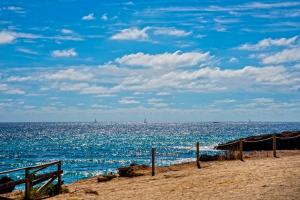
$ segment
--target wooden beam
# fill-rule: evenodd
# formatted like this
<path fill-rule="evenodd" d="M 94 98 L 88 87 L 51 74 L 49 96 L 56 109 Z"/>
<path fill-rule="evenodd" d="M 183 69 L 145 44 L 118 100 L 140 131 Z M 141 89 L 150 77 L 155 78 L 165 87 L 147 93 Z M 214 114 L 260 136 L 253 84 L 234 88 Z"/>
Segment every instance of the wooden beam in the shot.
<path fill-rule="evenodd" d="M 152 163 L 152 176 L 155 176 L 155 149 L 153 146 L 151 151 Z"/>
<path fill-rule="evenodd" d="M 41 179 L 44 178 L 48 177 L 49 178 L 53 176 L 57 176 L 60 172 L 61 175 L 63 172 L 63 170 L 59 170 L 61 171 L 56 171 L 43 174 L 34 176 L 33 180 Z"/>
<path fill-rule="evenodd" d="M 240 156 L 240 160 L 243 161 L 244 161 L 243 156 L 243 141 L 242 138 L 239 142 L 239 146 Z"/>
<path fill-rule="evenodd" d="M 274 133 L 273 138 L 273 157 L 277 158 L 275 157 L 277 157 L 276 152 L 276 136 Z"/>
<path fill-rule="evenodd" d="M 200 145 L 198 141 L 196 144 L 196 157 L 197 167 L 200 169 L 201 168 L 200 163 Z"/>
<path fill-rule="evenodd" d="M 62 190 L 62 175 L 61 177 L 62 173 L 59 173 L 63 170 L 61 170 L 62 166 L 62 162 L 61 161 L 57 164 L 58 178 L 58 192 L 59 194 Z"/>
<path fill-rule="evenodd" d="M 50 174 L 52 175 L 47 176 L 37 179 L 32 182 L 32 186 L 34 186 L 43 182 L 53 177 L 57 177 L 57 175 Z"/>
<path fill-rule="evenodd" d="M 0 176 L 2 174 L 6 174 L 14 172 L 23 170 L 28 169 L 30 170 L 43 167 L 46 166 L 46 167 L 52 165 L 54 165 L 62 161 L 55 161 L 53 162 L 48 163 L 40 165 L 39 165 L 28 167 L 14 169 L 0 172 Z"/>
<path fill-rule="evenodd" d="M 53 182 L 56 178 L 58 176 L 54 176 L 45 183 L 41 186 L 40 186 L 36 192 L 39 193 L 47 188 L 47 186 Z"/>
<path fill-rule="evenodd" d="M 24 199 L 26 200 L 30 200 L 31 187 L 31 183 L 29 169 L 25 169 L 25 178 L 29 181 L 26 181 L 25 186 L 25 195 Z"/>
<path fill-rule="evenodd" d="M 51 162 L 44 164 L 33 166 L 25 168 L 30 170 L 44 167 L 58 164 L 60 161 L 54 161 L 52 162 Z"/>

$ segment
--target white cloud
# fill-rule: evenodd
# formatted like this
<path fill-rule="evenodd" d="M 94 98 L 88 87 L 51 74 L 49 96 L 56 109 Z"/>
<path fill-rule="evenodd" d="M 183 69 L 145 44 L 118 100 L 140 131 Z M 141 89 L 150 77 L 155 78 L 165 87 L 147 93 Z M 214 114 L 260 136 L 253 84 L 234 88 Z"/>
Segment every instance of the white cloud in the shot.
<path fill-rule="evenodd" d="M 90 21 L 95 19 L 94 14 L 95 13 L 90 13 L 87 15 L 82 17 L 82 20 Z"/>
<path fill-rule="evenodd" d="M 39 53 L 30 49 L 26 48 L 19 47 L 15 49 L 17 50 L 17 51 L 28 54 L 33 55 L 38 55 Z"/>
<path fill-rule="evenodd" d="M 267 38 L 260 41 L 256 44 L 244 44 L 238 48 L 241 50 L 244 50 L 257 51 L 265 49 L 269 47 L 276 46 L 290 46 L 295 44 L 298 38 L 298 36 L 293 36 L 295 37 L 287 38 L 283 38 L 277 39 Z"/>
<path fill-rule="evenodd" d="M 77 53 L 74 48 L 70 48 L 72 49 L 59 50 L 55 50 L 51 53 L 52 57 L 73 57 L 77 56 Z"/>
<path fill-rule="evenodd" d="M 60 70 L 54 73 L 53 72 L 42 76 L 44 77 L 42 78 L 49 80 L 53 80 L 58 81 L 63 80 L 63 81 L 67 80 L 76 81 L 87 81 L 91 80 L 94 76 L 93 74 L 84 70 L 77 70 L 70 68 L 71 69 Z"/>
<path fill-rule="evenodd" d="M 167 92 L 159 92 L 155 94 L 158 96 L 168 96 L 172 94 L 168 92 Z"/>
<path fill-rule="evenodd" d="M 133 1 L 129 1 L 124 4 L 126 5 L 134 5 Z"/>
<path fill-rule="evenodd" d="M 12 32 L 6 31 L 1 31 L 0 34 L 0 44 L 8 44 L 13 42 L 16 38 L 13 34 L 10 33 Z"/>
<path fill-rule="evenodd" d="M 163 99 L 151 98 L 147 100 L 148 104 L 155 107 L 167 107 L 168 105 L 169 104 L 165 103 Z"/>
<path fill-rule="evenodd" d="M 24 14 L 25 12 L 23 8 L 18 6 L 9 6 L 5 7 L 2 7 L 2 10 L 6 10 L 14 12 L 20 14 Z M 0 10 L 1 12 L 1 8 Z"/>
<path fill-rule="evenodd" d="M 137 74 L 136 76 L 132 76 L 125 79 L 115 88 L 120 90 L 145 91 L 157 91 L 161 90 L 168 91 L 181 91 L 204 92 L 231 91 L 255 91 L 274 90 L 278 91 L 297 90 L 299 87 L 299 81 L 298 75 L 295 71 L 291 72 L 287 71 L 284 67 L 280 66 L 260 67 L 254 67 L 248 66 L 241 69 L 227 69 L 223 70 L 219 68 L 211 68 L 207 67 L 195 70 L 179 71 L 177 70 L 159 71 L 155 73 L 146 71 L 142 74 Z"/>
<path fill-rule="evenodd" d="M 234 111 L 245 112 L 251 112 L 251 111 L 256 113 L 261 111 L 263 115 L 265 113 L 270 111 L 272 118 L 276 112 L 277 113 L 282 114 L 282 113 L 287 111 L 288 110 L 294 112 L 299 112 L 298 107 L 299 109 L 300 102 L 296 100 L 292 101 L 280 102 L 275 100 L 271 98 L 257 98 L 255 99 L 251 99 L 250 102 L 246 103 L 240 104 L 235 105 L 235 108 L 231 111 L 236 112 Z"/>
<path fill-rule="evenodd" d="M 300 61 L 300 48 L 294 48 L 290 49 L 286 49 L 280 52 L 273 54 L 274 55 L 264 56 L 262 59 L 262 63 L 267 64 L 275 64 L 286 63 L 291 62 Z"/>
<path fill-rule="evenodd" d="M 3 8 L 4 10 L 15 11 L 20 11 L 24 9 L 22 7 L 14 6 L 8 6 Z"/>
<path fill-rule="evenodd" d="M 258 98 L 252 99 L 252 102 L 263 104 L 266 103 L 273 103 L 274 101 L 275 100 L 271 98 L 267 98 L 261 97 L 262 98 Z"/>
<path fill-rule="evenodd" d="M 4 91 L 8 89 L 8 88 L 7 84 L 4 84 L 0 83 L 0 91 Z"/>
<path fill-rule="evenodd" d="M 226 32 L 227 31 L 226 27 L 225 27 L 221 25 L 217 25 L 215 28 L 216 31 L 219 32 Z"/>
<path fill-rule="evenodd" d="M 175 94 L 173 92 L 186 92 L 205 93 L 230 91 L 231 92 L 237 91 L 242 92 L 248 91 L 263 92 L 285 92 L 296 91 L 300 89 L 300 67 L 269 66 L 261 67 L 248 66 L 238 69 L 224 69 L 217 67 L 207 67 L 207 65 L 201 65 L 209 59 L 209 53 L 190 52 L 184 53 L 175 52 L 176 53 L 153 54 L 155 55 L 141 53 L 126 55 L 106 65 L 100 66 L 83 66 L 71 67 L 64 69 L 54 69 L 27 71 L 14 71 L 13 75 L 4 73 L 1 78 L 6 82 L 14 82 L 15 85 L 26 86 L 34 83 L 40 85 L 42 91 L 51 90 L 68 91 L 83 94 L 99 95 L 116 94 L 124 92 L 131 93 L 145 93 L 150 92 L 159 96 Z M 127 100 L 133 100 L 137 101 L 137 99 L 124 99 Z"/>
<path fill-rule="evenodd" d="M 101 109 L 106 109 L 110 107 L 106 105 L 97 104 L 94 104 L 90 106 L 92 107 L 90 108 Z"/>
<path fill-rule="evenodd" d="M 61 33 L 66 34 L 72 34 L 74 32 L 72 30 L 63 28 L 62 30 L 61 28 Z"/>
<path fill-rule="evenodd" d="M 226 24 L 237 23 L 240 21 L 238 19 L 230 18 L 223 18 L 218 17 L 214 18 L 214 21 L 220 24 Z"/>
<path fill-rule="evenodd" d="M 162 68 L 169 67 L 167 68 L 173 67 L 171 68 L 186 67 L 193 66 L 205 61 L 208 61 L 210 58 L 209 52 L 202 53 L 200 52 L 192 52 L 182 53 L 178 51 L 177 51 L 173 53 L 153 54 L 154 55 L 149 54 L 145 54 L 141 52 L 134 54 L 125 55 L 125 56 L 116 59 L 116 62 L 120 64 L 132 66 L 147 67 Z"/>
<path fill-rule="evenodd" d="M 54 83 L 52 87 L 61 91 L 65 91 L 78 92 L 82 94 L 93 94 L 91 95 L 100 94 L 108 94 L 113 92 L 113 91 L 101 86 L 93 85 L 90 84 L 85 82 L 77 83 L 68 83 L 64 82 L 62 83 Z"/>
<path fill-rule="evenodd" d="M 216 100 L 213 102 L 223 104 L 227 103 L 225 104 L 230 103 L 234 103 L 237 101 L 234 99 L 222 99 L 220 100 Z"/>
<path fill-rule="evenodd" d="M 243 7 L 250 9 L 266 9 L 277 8 L 290 7 L 299 6 L 300 4 L 299 2 L 284 2 L 268 3 L 256 2 L 252 2 L 254 3 L 245 4 L 245 6 Z"/>
<path fill-rule="evenodd" d="M 106 13 L 101 16 L 101 20 L 106 21 L 108 20 L 108 17 Z"/>
<path fill-rule="evenodd" d="M 17 88 L 11 88 L 9 85 L 0 83 L 0 92 L 3 92 L 7 94 L 16 94 L 18 95 L 25 94 L 25 91 L 22 90 Z"/>
<path fill-rule="evenodd" d="M 136 98 L 131 97 L 124 97 L 118 101 L 120 102 L 118 103 L 123 104 L 138 104 L 141 103 L 137 100 L 134 99 Z"/>
<path fill-rule="evenodd" d="M 171 27 L 167 28 L 169 27 L 161 27 L 159 28 L 155 28 L 154 33 L 156 35 L 165 35 L 169 36 L 182 37 L 187 36 L 191 34 L 191 32 L 187 32 L 183 30 L 178 29 Z"/>
<path fill-rule="evenodd" d="M 202 7 L 198 6 L 191 7 L 187 6 L 169 7 L 165 7 L 153 9 L 154 8 L 152 8 L 142 12 L 147 13 L 167 12 L 226 12 L 243 11 L 250 10 L 263 9 L 282 8 L 295 7 L 300 5 L 300 3 L 298 2 L 282 2 L 270 3 L 255 2 L 251 3 L 241 4 L 229 6 L 218 6 L 214 5 Z"/>
<path fill-rule="evenodd" d="M 235 57 L 231 57 L 229 60 L 230 63 L 237 63 L 238 61 L 239 60 Z"/>
<path fill-rule="evenodd" d="M 48 36 L 33 34 L 30 33 L 16 32 L 4 30 L 0 32 L 0 45 L 3 44 L 8 44 L 13 42 L 17 39 L 21 38 L 22 39 L 31 39 L 29 40 L 37 39 L 41 39 L 60 40 L 64 40 L 77 41 L 81 41 L 83 40 L 81 37 L 72 35 L 67 35 L 59 36 L 61 35 L 52 36 Z"/>
<path fill-rule="evenodd" d="M 130 28 L 121 30 L 120 32 L 112 36 L 111 37 L 112 40 L 131 40 L 144 41 L 148 39 L 148 37 L 147 30 L 149 29 L 148 27 L 141 29 L 136 28 L 134 27 L 135 28 Z"/>
<path fill-rule="evenodd" d="M 5 80 L 8 82 L 23 82 L 37 80 L 31 76 L 12 76 L 10 77 L 9 77 Z"/>

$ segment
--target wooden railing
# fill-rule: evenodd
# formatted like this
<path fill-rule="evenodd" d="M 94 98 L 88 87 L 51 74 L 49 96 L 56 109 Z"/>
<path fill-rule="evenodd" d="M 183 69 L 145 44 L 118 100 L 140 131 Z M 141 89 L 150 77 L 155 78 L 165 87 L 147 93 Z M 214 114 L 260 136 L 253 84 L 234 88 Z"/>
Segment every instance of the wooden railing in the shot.
<path fill-rule="evenodd" d="M 53 181 L 57 179 L 57 192 L 59 193 L 61 192 L 62 180 L 62 162 L 60 161 L 56 161 L 48 163 L 45 164 L 28 167 L 15 169 L 6 171 L 0 172 L 0 175 L 6 174 L 4 175 L 10 174 L 14 172 L 20 171 L 24 171 L 24 175 L 25 175 L 23 179 L 8 181 L 10 182 L 0 184 L 0 194 L 7 193 L 6 191 L 14 188 L 16 185 L 25 184 L 25 194 L 24 199 L 26 200 L 30 200 L 31 198 L 31 192 L 34 186 L 42 183 L 45 182 L 45 183 L 38 187 L 36 191 L 38 193 L 40 193 L 46 189 Z M 49 172 L 41 174 L 36 174 L 39 172 L 51 166 L 54 166 L 57 165 L 57 169 L 54 171 Z M 0 198 L 1 200 L 1 195 Z"/>
<path fill-rule="evenodd" d="M 274 151 L 273 152 L 273 157 L 275 158 L 279 157 L 277 155 L 277 140 L 286 140 L 298 138 L 300 137 L 300 135 L 293 136 L 287 137 L 288 136 L 283 137 L 279 137 L 275 134 L 266 138 L 253 140 L 241 139 L 239 141 L 235 141 L 221 145 L 217 145 L 220 146 L 227 146 L 234 145 L 236 146 L 240 156 L 239 156 L 241 161 L 244 161 L 243 157 L 244 145 L 244 144 L 249 143 L 257 143 L 267 141 L 272 141 L 272 146 L 270 150 Z M 234 152 L 236 150 L 235 148 Z"/>

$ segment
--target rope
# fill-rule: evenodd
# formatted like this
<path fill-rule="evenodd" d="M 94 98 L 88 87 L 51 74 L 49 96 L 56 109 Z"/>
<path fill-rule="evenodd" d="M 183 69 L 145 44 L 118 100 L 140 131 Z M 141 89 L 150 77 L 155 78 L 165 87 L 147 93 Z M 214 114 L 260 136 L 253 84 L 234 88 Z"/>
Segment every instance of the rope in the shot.
<path fill-rule="evenodd" d="M 175 147 L 177 146 L 159 146 L 155 148 L 158 149 L 179 149 Z M 190 146 L 180 146 L 185 148 L 183 149 L 186 150 L 193 150 L 197 148 L 194 146 L 188 147 Z"/>
<path fill-rule="evenodd" d="M 251 141 L 243 140 L 241 141 L 248 143 L 253 143 L 260 142 L 272 139 L 274 137 L 270 137 L 268 138 L 257 140 Z M 276 137 L 276 138 L 284 140 L 288 139 L 292 139 L 300 137 L 300 135 L 295 135 L 297 136 L 287 137 Z M 233 142 L 220 145 L 217 146 L 221 147 L 224 146 L 228 146 L 239 142 L 240 141 L 235 141 Z"/>
<path fill-rule="evenodd" d="M 244 140 L 244 142 L 248 143 L 246 142 L 251 143 L 252 143 L 264 141 L 271 139 L 273 138 L 271 137 L 268 138 L 259 140 L 251 141 Z"/>
<path fill-rule="evenodd" d="M 226 146 L 234 144 L 239 143 L 239 141 L 235 141 L 233 142 L 224 144 L 218 145 L 219 147 L 222 146 Z"/>
<path fill-rule="evenodd" d="M 276 137 L 276 138 L 285 140 L 286 139 L 291 139 L 295 138 L 300 137 L 300 134 L 295 136 L 289 137 Z"/>

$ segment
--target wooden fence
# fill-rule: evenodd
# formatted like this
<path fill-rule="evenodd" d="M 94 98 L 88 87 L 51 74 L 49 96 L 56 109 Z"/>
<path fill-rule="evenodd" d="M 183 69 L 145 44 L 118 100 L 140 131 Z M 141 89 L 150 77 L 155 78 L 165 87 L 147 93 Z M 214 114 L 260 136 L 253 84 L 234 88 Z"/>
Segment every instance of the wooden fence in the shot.
<path fill-rule="evenodd" d="M 250 140 L 246 138 L 242 139 L 241 139 L 238 141 L 234 141 L 232 142 L 219 145 L 217 146 L 220 147 L 229 146 L 233 147 L 228 151 L 239 151 L 239 159 L 242 161 L 244 161 L 243 157 L 244 145 L 246 145 L 248 143 L 256 143 L 268 141 L 272 141 L 269 143 L 272 144 L 272 145 L 269 150 L 272 150 L 273 152 L 273 157 L 275 158 L 279 157 L 277 155 L 277 147 L 280 142 L 278 144 L 278 140 L 288 140 L 295 139 L 300 137 L 300 135 L 293 136 L 287 137 L 288 136 L 280 137 L 276 136 L 276 134 L 270 136 L 269 137 L 257 140 Z M 264 150 L 268 150 L 269 149 L 264 149 Z M 252 150 L 247 150 L 250 151 Z"/>
<path fill-rule="evenodd" d="M 270 140 L 272 140 L 272 148 L 269 149 L 273 151 L 273 156 L 274 158 L 278 158 L 277 153 L 277 140 L 287 140 L 296 138 L 300 137 L 300 135 L 298 135 L 290 137 L 279 137 L 275 134 L 271 136 L 270 137 L 258 140 L 252 140 L 254 141 L 243 139 L 241 139 L 237 141 L 232 141 L 234 142 L 223 144 L 227 146 L 230 145 L 234 145 L 238 148 L 233 151 L 238 151 L 239 153 L 239 159 L 242 161 L 244 161 L 243 150 L 244 152 L 243 147 L 245 143 L 255 143 Z M 198 141 L 196 144 L 196 164 L 199 169 L 201 168 L 200 163 L 200 146 Z M 155 158 L 155 149 L 156 148 L 152 147 L 151 155 L 152 161 L 151 159 L 152 167 L 152 176 L 155 176 L 155 163 L 156 165 Z M 219 146 L 223 146 L 224 145 L 219 145 Z"/>
<path fill-rule="evenodd" d="M 30 200 L 31 198 L 31 192 L 34 186 L 42 183 L 46 182 L 40 186 L 36 189 L 36 192 L 39 193 L 43 192 L 51 183 L 57 179 L 57 189 L 59 194 L 61 192 L 62 178 L 62 162 L 60 161 L 55 161 L 53 162 L 47 163 L 45 164 L 28 167 L 15 169 L 2 172 L 0 172 L 0 175 L 4 175 L 10 174 L 14 172 L 20 171 L 24 171 L 24 178 L 17 180 L 12 180 L 8 182 L 0 184 L 0 194 L 8 193 L 9 192 L 15 188 L 15 186 L 22 184 L 25 184 L 25 194 L 24 199 L 26 200 Z M 38 173 L 47 168 L 56 165 L 57 167 L 58 168 L 54 171 L 47 172 L 38 174 Z M 0 199 L 4 198 L 0 196 Z"/>

